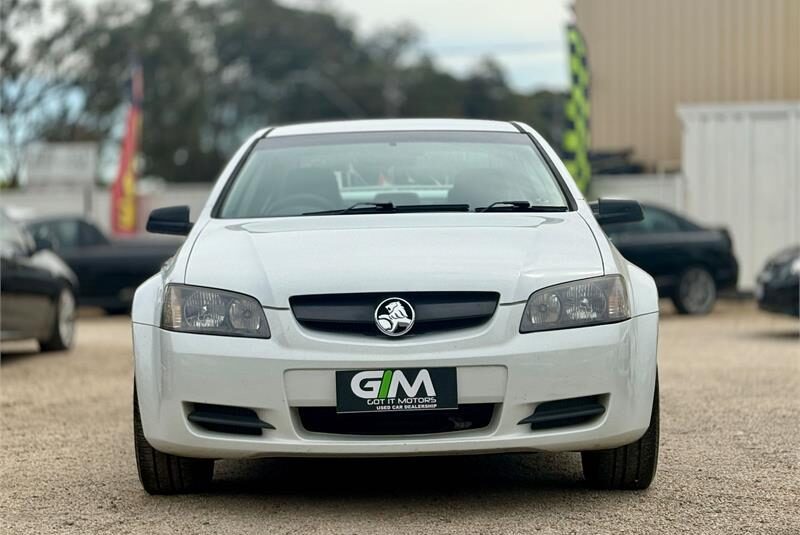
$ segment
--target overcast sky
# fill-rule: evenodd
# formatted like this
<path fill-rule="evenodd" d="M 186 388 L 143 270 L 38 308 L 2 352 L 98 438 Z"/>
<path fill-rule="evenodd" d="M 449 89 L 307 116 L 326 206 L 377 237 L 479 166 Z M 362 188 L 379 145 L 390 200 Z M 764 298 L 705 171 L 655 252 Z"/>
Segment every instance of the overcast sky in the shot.
<path fill-rule="evenodd" d="M 305 6 L 327 3 L 352 16 L 359 32 L 370 33 L 382 27 L 405 21 L 412 23 L 422 31 L 424 39 L 423 46 L 435 55 L 439 65 L 458 74 L 465 74 L 483 55 L 490 55 L 498 59 L 508 72 L 510 82 L 516 89 L 567 88 L 568 74 L 565 26 L 571 19 L 570 0 L 282 0 L 286 4 Z"/>

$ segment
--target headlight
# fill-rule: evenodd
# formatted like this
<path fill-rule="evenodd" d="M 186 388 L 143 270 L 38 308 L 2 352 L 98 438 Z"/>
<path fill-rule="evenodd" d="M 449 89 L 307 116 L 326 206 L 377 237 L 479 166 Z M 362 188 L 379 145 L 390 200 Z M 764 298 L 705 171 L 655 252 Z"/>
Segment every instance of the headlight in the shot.
<path fill-rule="evenodd" d="M 626 288 L 623 278 L 619 275 L 611 275 L 570 282 L 542 289 L 531 295 L 525 308 L 520 327 L 520 332 L 524 333 L 618 322 L 630 318 L 630 313 Z"/>
<path fill-rule="evenodd" d="M 794 275 L 800 275 L 800 257 L 794 259 L 790 265 L 790 273 Z"/>
<path fill-rule="evenodd" d="M 201 287 L 178 285 L 169 285 L 166 290 L 161 321 L 161 327 L 168 330 L 183 332 L 261 338 L 270 338 L 270 331 L 262 307 L 255 298 L 232 292 Z"/>

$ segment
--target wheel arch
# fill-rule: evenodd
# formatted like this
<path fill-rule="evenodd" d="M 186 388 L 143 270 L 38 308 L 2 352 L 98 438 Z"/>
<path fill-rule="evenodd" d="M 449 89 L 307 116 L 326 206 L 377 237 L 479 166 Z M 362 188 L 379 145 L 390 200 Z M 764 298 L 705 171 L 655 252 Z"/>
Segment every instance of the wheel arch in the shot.
<path fill-rule="evenodd" d="M 631 316 L 637 316 L 652 313 L 657 313 L 659 310 L 659 296 L 657 286 L 652 276 L 637 266 L 631 263 L 626 261 L 626 265 L 631 288 Z"/>
<path fill-rule="evenodd" d="M 159 325 L 163 298 L 163 278 L 160 273 L 152 276 L 143 282 L 135 291 L 131 308 L 131 319 L 133 323 L 139 323 L 149 325 Z"/>

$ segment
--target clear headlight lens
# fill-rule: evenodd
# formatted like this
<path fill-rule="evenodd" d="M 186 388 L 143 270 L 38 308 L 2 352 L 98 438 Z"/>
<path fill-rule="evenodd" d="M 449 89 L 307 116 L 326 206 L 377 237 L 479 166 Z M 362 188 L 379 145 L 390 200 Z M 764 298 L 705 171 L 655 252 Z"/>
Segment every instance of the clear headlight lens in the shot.
<path fill-rule="evenodd" d="M 796 275 L 800 275 L 800 257 L 794 259 L 790 265 L 790 273 Z"/>
<path fill-rule="evenodd" d="M 162 328 L 174 331 L 208 334 L 263 338 L 270 338 L 270 331 L 262 307 L 255 298 L 233 292 L 193 286 L 177 285 L 169 285 L 166 290 L 161 321 Z"/>
<path fill-rule="evenodd" d="M 611 275 L 570 282 L 542 289 L 531 295 L 525 308 L 520 327 L 521 333 L 576 327 L 616 322 L 628 319 L 630 315 L 627 293 L 623 278 L 619 275 Z"/>

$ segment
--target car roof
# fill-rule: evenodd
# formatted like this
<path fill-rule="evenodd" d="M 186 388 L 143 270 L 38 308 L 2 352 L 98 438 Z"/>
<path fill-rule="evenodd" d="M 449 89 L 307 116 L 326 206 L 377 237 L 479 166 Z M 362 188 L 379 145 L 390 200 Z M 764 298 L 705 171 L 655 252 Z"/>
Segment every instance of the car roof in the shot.
<path fill-rule="evenodd" d="M 465 119 L 374 119 L 370 120 L 355 120 L 323 122 L 278 126 L 268 132 L 267 137 L 318 134 L 368 132 L 395 131 L 469 131 L 518 133 L 519 131 L 516 126 L 509 122 L 489 120 Z"/>

